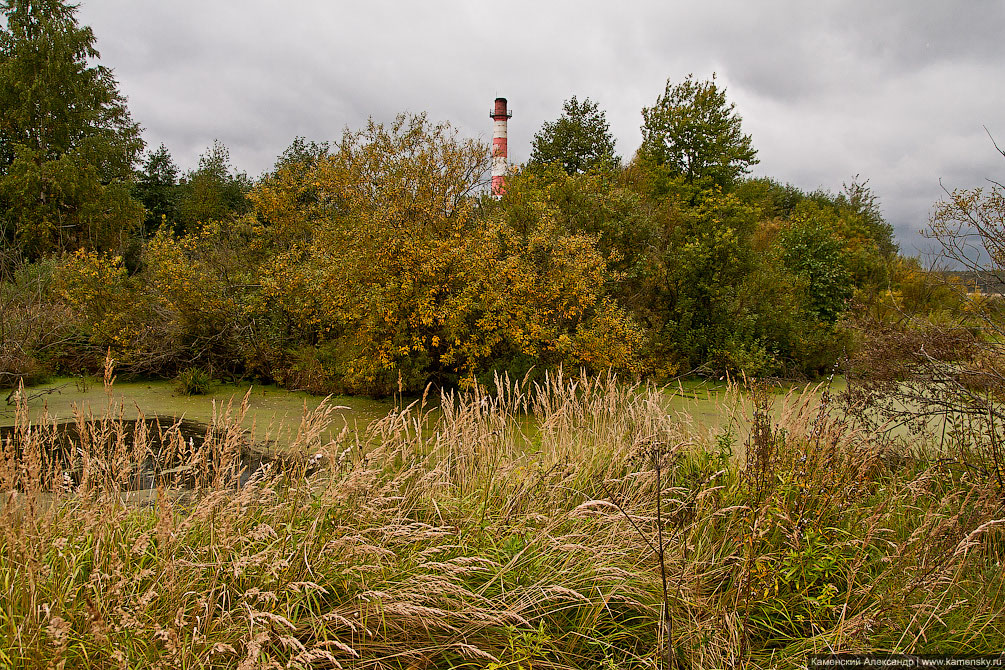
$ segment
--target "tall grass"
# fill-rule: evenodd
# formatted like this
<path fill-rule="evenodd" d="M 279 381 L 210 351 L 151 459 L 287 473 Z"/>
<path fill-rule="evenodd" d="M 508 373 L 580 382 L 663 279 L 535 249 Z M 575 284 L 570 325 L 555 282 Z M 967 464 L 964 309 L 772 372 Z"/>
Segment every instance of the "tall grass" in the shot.
<path fill-rule="evenodd" d="M 111 402 L 103 416 L 78 415 L 82 438 L 63 454 L 47 422 L 31 423 L 22 407 L 16 433 L 0 447 L 0 589 L 0 667 L 517 668 L 791 667 L 813 651 L 999 652 L 1005 644 L 1001 566 L 1005 509 L 990 487 L 935 459 L 886 453 L 805 395 L 789 397 L 780 413 L 770 413 L 764 394 L 754 393 L 753 427 L 745 445 L 732 444 L 730 432 L 701 437 L 686 420 L 668 413 L 664 389 L 558 374 L 537 385 L 498 379 L 495 388 L 444 394 L 434 406 L 425 399 L 325 443 L 319 437 L 333 415 L 329 404 L 305 415 L 291 449 L 302 457 L 275 461 L 240 485 L 242 407 L 222 409 L 202 445 L 149 437 L 141 421 L 126 440 L 121 414 Z M 151 479 L 155 491 L 143 500 L 125 492 L 144 458 L 168 458 Z"/>

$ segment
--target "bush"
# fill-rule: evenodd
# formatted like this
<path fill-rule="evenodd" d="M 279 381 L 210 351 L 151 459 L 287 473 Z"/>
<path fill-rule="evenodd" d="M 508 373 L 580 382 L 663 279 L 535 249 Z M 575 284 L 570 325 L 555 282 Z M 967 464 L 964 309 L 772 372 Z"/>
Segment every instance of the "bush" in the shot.
<path fill-rule="evenodd" d="M 199 368 L 192 367 L 184 370 L 179 373 L 176 379 L 176 387 L 179 392 L 185 395 L 202 395 L 208 393 L 212 384 L 212 378 L 206 371 Z"/>
<path fill-rule="evenodd" d="M 68 354 L 75 325 L 72 315 L 53 300 L 51 286 L 54 264 L 51 260 L 32 264 L 26 263 L 17 264 L 0 279 L 0 388 L 11 387 L 15 389 L 20 381 L 28 385 L 40 383 L 50 375 L 63 363 L 73 363 Z"/>

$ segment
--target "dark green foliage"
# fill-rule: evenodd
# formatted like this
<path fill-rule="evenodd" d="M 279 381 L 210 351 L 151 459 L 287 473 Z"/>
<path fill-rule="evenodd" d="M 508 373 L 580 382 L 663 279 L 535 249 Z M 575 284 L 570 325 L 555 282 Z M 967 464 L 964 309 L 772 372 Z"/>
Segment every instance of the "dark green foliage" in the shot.
<path fill-rule="evenodd" d="M 862 227 L 867 231 L 868 236 L 874 243 L 879 254 L 886 260 L 891 260 L 897 253 L 899 249 L 893 238 L 893 226 L 886 221 L 881 212 L 878 198 L 868 186 L 868 180 L 859 182 L 859 175 L 855 175 L 850 184 L 844 184 L 842 192 L 837 199 L 838 204 L 845 205 L 860 218 Z"/>
<path fill-rule="evenodd" d="M 850 273 L 852 285 L 872 293 L 887 288 L 890 262 L 896 257 L 897 247 L 893 240 L 892 226 L 885 221 L 880 211 L 878 200 L 866 183 L 857 176 L 837 194 L 822 190 L 806 193 L 790 185 L 782 185 L 765 177 L 741 181 L 734 191 L 737 196 L 760 210 L 760 219 L 786 228 L 788 222 L 812 222 L 820 231 L 819 235 L 832 237 L 841 252 L 841 266 Z"/>
<path fill-rule="evenodd" d="M 303 136 L 297 136 L 288 148 L 280 155 L 275 164 L 274 171 L 277 172 L 284 169 L 297 168 L 303 169 L 312 165 L 331 154 L 330 142 L 325 141 L 321 142 L 307 141 Z"/>
<path fill-rule="evenodd" d="M 110 69 L 91 63 L 99 57 L 91 29 L 77 25 L 75 7 L 58 0 L 9 0 L 0 7 L 7 25 L 0 33 L 0 183 L 0 232 L 5 244 L 14 244 L 32 259 L 52 251 L 80 248 L 118 249 L 142 218 L 142 209 L 130 198 L 129 187 L 133 177 L 132 167 L 142 147 L 139 128 L 130 117 Z"/>
<path fill-rule="evenodd" d="M 182 370 L 178 375 L 176 379 L 176 387 L 178 391 L 184 395 L 203 395 L 209 392 L 212 384 L 212 378 L 206 371 L 199 368 L 192 367 Z"/>
<path fill-rule="evenodd" d="M 806 282 L 808 311 L 816 318 L 826 323 L 833 324 L 845 309 L 854 287 L 851 274 L 848 270 L 841 242 L 816 221 L 804 218 L 795 222 L 783 230 L 780 236 L 781 259 L 787 269 Z"/>
<path fill-rule="evenodd" d="M 541 166 L 557 162 L 568 175 L 593 171 L 609 171 L 619 166 L 620 160 L 615 154 L 615 146 L 605 114 L 596 103 L 587 98 L 581 102 L 575 96 L 564 102 L 562 115 L 555 121 L 545 123 L 533 139 L 530 165 Z"/>
<path fill-rule="evenodd" d="M 604 113 L 590 99 L 566 101 L 561 117 L 537 133 L 529 167 L 511 176 L 504 198 L 480 200 L 476 194 L 488 155 L 487 148 L 459 138 L 449 126 L 403 115 L 389 128 L 373 122 L 357 133 L 346 130 L 337 145 L 297 138 L 256 185 L 232 166 L 226 146 L 215 141 L 200 158 L 198 167 L 181 177 L 165 145 L 147 154 L 141 169 L 133 173 L 139 138 L 107 71 L 94 67 L 93 82 L 109 84 L 104 118 L 119 132 L 81 129 L 82 142 L 44 156 L 41 145 L 10 139 L 11 124 L 4 118 L 3 231 L 9 241 L 0 258 L 0 280 L 27 258 L 84 247 L 59 261 L 53 290 L 33 296 L 31 319 L 46 311 L 63 315 L 74 368 L 95 368 L 110 348 L 124 371 L 173 377 L 196 369 L 259 377 L 315 392 L 388 393 L 489 380 L 495 371 L 537 375 L 560 366 L 662 379 L 688 373 L 815 374 L 831 365 L 845 343 L 840 321 L 852 297 L 876 295 L 895 247 L 874 195 L 857 177 L 841 194 L 807 192 L 763 178 L 743 179 L 757 156 L 724 89 L 713 80 L 669 83 L 655 105 L 644 110 L 644 142 L 636 160 L 622 169 Z M 84 148 L 133 146 L 133 152 L 89 163 Z M 73 10 L 51 1 L 40 21 L 72 21 Z M 75 29 L 80 54 L 95 56 L 90 30 Z M 7 3 L 25 14 L 42 5 Z M 41 367 L 62 362 L 35 356 Z"/>
<path fill-rule="evenodd" d="M 698 373 L 814 374 L 831 365 L 846 341 L 841 322 L 853 295 L 878 313 L 891 307 L 882 295 L 893 264 L 907 298 L 928 285 L 895 263 L 896 246 L 875 195 L 857 176 L 837 196 L 824 190 L 808 193 L 766 178 L 744 179 L 757 154 L 717 79 L 669 82 L 653 106 L 643 110 L 643 143 L 635 160 L 622 169 L 604 112 L 590 99 L 568 98 L 559 117 L 536 133 L 529 167 L 511 176 L 504 198 L 477 198 L 489 150 L 424 117 L 401 115 L 390 128 L 374 122 L 332 144 L 296 138 L 257 184 L 232 166 L 228 149 L 216 140 L 199 159 L 198 168 L 182 175 L 163 144 L 134 169 L 143 144 L 109 69 L 97 65 L 93 32 L 76 24 L 75 8 L 58 0 L 0 0 L 7 25 L 0 32 L 0 293 L 5 315 L 0 333 L 0 375 L 40 374 L 53 368 L 96 369 L 110 348 L 124 372 L 194 377 L 199 369 L 265 378 L 317 392 L 387 393 L 488 380 L 495 370 L 540 374 L 559 365 L 657 378 Z M 70 251 L 49 265 L 31 263 Z"/>
<path fill-rule="evenodd" d="M 139 173 L 133 191 L 135 197 L 147 209 L 142 233 L 144 237 L 154 233 L 164 221 L 171 222 L 175 221 L 178 196 L 178 181 L 179 169 L 172 159 L 166 146 L 162 143 L 156 151 L 148 152 L 147 157 Z"/>
<path fill-rule="evenodd" d="M 286 210 L 291 207 L 296 209 L 300 215 L 297 219 L 298 225 L 282 230 L 273 229 L 269 237 L 276 251 L 288 249 L 291 244 L 308 242 L 316 232 L 309 222 L 312 217 L 319 215 L 325 207 L 319 182 L 310 177 L 310 173 L 333 154 L 329 142 L 309 142 L 298 136 L 276 161 L 274 169 L 260 180 L 254 192 L 250 193 L 258 220 L 269 226 L 273 219 L 282 218 L 277 210 Z"/>
<path fill-rule="evenodd" d="M 825 193 L 810 194 L 766 179 L 740 181 L 732 193 L 688 184 L 682 177 L 668 178 L 664 168 L 639 162 L 617 175 L 566 174 L 558 165 L 536 167 L 510 179 L 508 195 L 491 207 L 503 209 L 512 226 L 529 234 L 544 215 L 552 219 L 565 232 L 593 237 L 608 266 L 608 292 L 643 326 L 647 336 L 646 372 L 658 378 L 695 371 L 718 374 L 727 371 L 779 375 L 816 374 L 829 368 L 846 346 L 846 335 L 837 325 L 862 274 L 853 273 L 853 261 L 876 265 L 883 262 L 856 215 L 837 198 Z"/>
<path fill-rule="evenodd" d="M 669 177 L 682 177 L 687 184 L 727 189 L 754 164 L 758 162 L 751 138 L 742 132 L 740 115 L 735 112 L 735 104 L 727 102 L 725 88 L 718 87 L 714 74 L 711 80 L 699 81 L 689 74 L 681 83 L 673 84 L 668 80 L 664 94 L 659 97 L 653 107 L 643 108 L 643 142 L 638 154 L 640 159 L 665 169 Z"/>
<path fill-rule="evenodd" d="M 734 187 L 734 192 L 738 198 L 759 208 L 762 217 L 766 219 L 773 219 L 778 218 L 787 219 L 791 217 L 797 205 L 807 197 L 803 191 L 790 184 L 782 184 L 770 178 L 764 177 L 743 179 Z"/>
<path fill-rule="evenodd" d="M 682 372 L 709 365 L 716 371 L 746 369 L 756 374 L 766 372 L 771 367 L 761 344 L 744 332 L 742 317 L 745 307 L 741 288 L 755 268 L 750 238 L 755 223 L 754 210 L 730 196 L 715 192 L 703 192 L 695 207 L 681 200 L 667 202 L 662 217 L 663 224 L 647 266 L 652 275 L 651 322 L 656 340 L 662 345 L 670 342 L 683 367 Z"/>
<path fill-rule="evenodd" d="M 219 141 L 214 141 L 204 154 L 200 155 L 198 168 L 186 174 L 181 181 L 178 192 L 176 231 L 180 233 L 196 230 L 201 224 L 223 220 L 245 213 L 249 207 L 245 197 L 252 184 L 245 173 L 235 171 L 230 162 L 229 149 Z"/>

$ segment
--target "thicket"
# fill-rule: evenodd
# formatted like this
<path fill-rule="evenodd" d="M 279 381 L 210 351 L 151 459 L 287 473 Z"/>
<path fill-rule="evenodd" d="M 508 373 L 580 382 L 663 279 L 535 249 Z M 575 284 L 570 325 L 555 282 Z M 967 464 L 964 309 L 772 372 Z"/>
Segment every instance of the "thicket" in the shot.
<path fill-rule="evenodd" d="M 481 194 L 486 149 L 420 117 L 402 117 L 389 126 L 373 123 L 360 132 L 346 132 L 335 148 L 296 142 L 271 171 L 248 189 L 246 203 L 218 218 L 192 223 L 162 215 L 162 223 L 118 250 L 78 250 L 11 273 L 3 284 L 11 302 L 31 300 L 38 315 L 61 314 L 59 329 L 36 329 L 38 340 L 15 334 L 13 318 L 4 334 L 7 382 L 38 369 L 95 370 L 110 347 L 125 371 L 168 376 L 196 366 L 214 375 L 248 375 L 311 391 L 382 394 L 483 380 L 497 369 L 519 374 L 563 366 L 659 378 L 690 373 L 745 372 L 766 375 L 813 375 L 825 369 L 844 351 L 847 337 L 839 322 L 854 296 L 871 296 L 882 284 L 890 258 L 880 250 L 889 230 L 870 231 L 865 220 L 876 211 L 856 204 L 850 195 L 806 194 L 763 178 L 740 181 L 732 190 L 700 189 L 639 160 L 622 170 L 570 174 L 548 163 L 511 174 L 506 195 L 496 201 Z M 18 291 L 20 275 L 40 275 L 31 295 Z M 173 193 L 183 202 L 188 185 L 178 182 Z M 60 346 L 54 351 L 47 342 L 58 331 Z"/>
<path fill-rule="evenodd" d="M 513 173 L 505 196 L 496 201 L 479 194 L 487 152 L 419 116 L 345 135 L 334 152 L 282 162 L 247 191 L 249 211 L 185 226 L 169 221 L 128 251 L 79 250 L 19 271 L 45 277 L 34 295 L 40 312 L 55 308 L 63 317 L 60 353 L 46 358 L 41 340 L 32 359 L 72 370 L 95 369 L 109 347 L 126 371 L 167 376 L 197 365 L 216 375 L 249 375 L 312 391 L 382 394 L 421 390 L 429 381 L 449 386 L 486 378 L 496 369 L 518 374 L 564 366 L 596 372 L 611 369 L 636 378 L 745 371 L 757 375 L 814 375 L 828 368 L 848 346 L 841 320 L 855 297 L 866 302 L 883 287 L 889 262 L 846 195 L 795 193 L 795 204 L 777 205 L 794 191 L 765 179 L 741 181 L 732 191 L 698 190 L 638 163 L 610 173 L 569 174 L 549 164 Z M 28 371 L 15 361 L 5 370 L 9 379 Z M 4 285 L 13 295 L 19 285 L 14 274 Z"/>

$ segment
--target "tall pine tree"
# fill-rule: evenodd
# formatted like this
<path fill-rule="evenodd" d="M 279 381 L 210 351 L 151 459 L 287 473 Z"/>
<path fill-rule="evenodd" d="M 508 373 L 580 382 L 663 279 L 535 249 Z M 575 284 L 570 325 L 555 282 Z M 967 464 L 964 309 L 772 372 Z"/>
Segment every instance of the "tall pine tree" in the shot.
<path fill-rule="evenodd" d="M 147 210 L 142 232 L 144 237 L 151 235 L 166 221 L 173 225 L 176 215 L 178 196 L 178 183 L 179 169 L 172 159 L 167 147 L 162 143 L 157 150 L 148 152 L 142 167 L 137 175 L 137 179 L 133 192 L 135 196 Z"/>
<path fill-rule="evenodd" d="M 143 220 L 143 208 L 130 196 L 134 165 L 143 147 L 139 127 L 131 118 L 110 69 L 93 63 L 99 56 L 91 28 L 78 25 L 75 6 L 59 0 L 4 0 L 0 6 L 7 25 L 0 30 L 0 173 L 0 238 L 30 260 L 57 251 L 80 248 L 116 250 Z"/>

